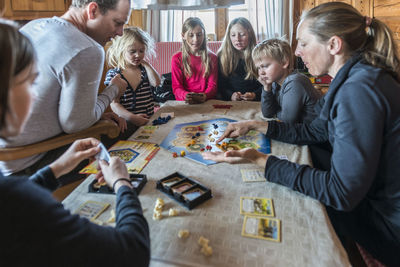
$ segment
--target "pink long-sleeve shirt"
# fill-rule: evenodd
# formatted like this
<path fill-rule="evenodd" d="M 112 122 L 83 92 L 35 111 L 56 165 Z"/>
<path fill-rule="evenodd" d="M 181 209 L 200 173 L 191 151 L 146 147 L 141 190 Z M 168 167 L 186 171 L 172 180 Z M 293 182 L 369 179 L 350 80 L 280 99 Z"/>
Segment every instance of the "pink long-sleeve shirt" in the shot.
<path fill-rule="evenodd" d="M 218 63 L 217 56 L 213 53 L 209 51 L 209 56 L 211 59 L 211 70 L 208 77 L 203 77 L 203 73 L 201 57 L 190 54 L 190 64 L 192 72 L 192 77 L 185 77 L 183 69 L 182 58 L 182 52 L 178 52 L 172 57 L 171 68 L 172 84 L 173 92 L 175 96 L 176 100 L 185 100 L 186 94 L 190 92 L 200 93 L 204 93 L 207 95 L 207 99 L 212 99 L 216 97 L 217 91 L 218 67 Z"/>

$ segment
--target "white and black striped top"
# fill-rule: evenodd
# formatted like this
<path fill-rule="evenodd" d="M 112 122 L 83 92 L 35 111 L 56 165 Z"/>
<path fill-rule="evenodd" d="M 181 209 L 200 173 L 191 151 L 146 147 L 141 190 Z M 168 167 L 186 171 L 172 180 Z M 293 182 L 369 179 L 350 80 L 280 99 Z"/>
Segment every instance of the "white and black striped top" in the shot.
<path fill-rule="evenodd" d="M 120 104 L 126 109 L 131 112 L 135 114 L 146 114 L 150 116 L 154 114 L 154 105 L 153 88 L 150 84 L 145 68 L 140 64 L 141 74 L 141 80 L 135 91 L 130 84 L 126 78 L 122 75 L 121 70 L 117 68 L 113 69 L 110 69 L 107 73 L 104 84 L 107 86 L 110 84 L 111 80 L 115 75 L 120 74 L 123 79 L 128 83 L 127 89 L 120 99 Z"/>

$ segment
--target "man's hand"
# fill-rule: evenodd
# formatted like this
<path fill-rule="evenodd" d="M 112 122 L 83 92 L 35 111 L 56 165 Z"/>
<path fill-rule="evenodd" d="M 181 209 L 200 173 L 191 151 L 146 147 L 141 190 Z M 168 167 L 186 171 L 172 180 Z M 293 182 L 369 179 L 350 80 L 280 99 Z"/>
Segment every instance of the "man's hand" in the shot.
<path fill-rule="evenodd" d="M 116 113 L 112 112 L 105 112 L 101 117 L 101 119 L 105 120 L 109 120 L 115 122 L 118 126 L 119 127 L 121 132 L 123 133 L 127 128 L 127 123 L 125 119 L 121 117 L 119 117 Z"/>
<path fill-rule="evenodd" d="M 80 162 L 91 157 L 93 157 L 100 152 L 100 147 L 98 147 L 99 141 L 94 138 L 87 138 L 83 139 L 77 140 L 69 147 L 67 151 L 62 154 L 59 158 L 49 165 L 52 170 L 55 177 L 58 178 L 63 175 L 68 173 L 74 169 Z"/>
<path fill-rule="evenodd" d="M 119 93 L 116 99 L 119 100 L 119 98 L 123 95 L 126 90 L 128 86 L 128 83 L 123 79 L 122 78 L 120 74 L 118 74 L 112 78 L 110 82 L 110 85 L 116 85 L 119 89 Z"/>
<path fill-rule="evenodd" d="M 112 187 L 117 179 L 122 178 L 130 179 L 129 178 L 129 176 L 127 168 L 124 162 L 118 157 L 111 157 L 110 161 L 108 164 L 106 161 L 102 160 L 99 161 L 99 166 L 101 171 L 99 171 L 96 175 L 96 179 L 100 182 L 104 181 L 109 185 L 107 186 Z M 115 192 L 117 192 L 120 186 L 125 185 L 126 185 L 132 188 L 132 185 L 126 181 L 121 180 L 121 182 L 118 182 L 115 187 Z"/>

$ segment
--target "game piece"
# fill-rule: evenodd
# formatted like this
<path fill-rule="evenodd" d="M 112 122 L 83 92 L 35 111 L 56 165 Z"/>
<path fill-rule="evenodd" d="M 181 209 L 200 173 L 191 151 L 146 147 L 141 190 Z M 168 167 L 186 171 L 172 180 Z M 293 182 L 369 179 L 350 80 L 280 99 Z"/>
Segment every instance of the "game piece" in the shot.
<path fill-rule="evenodd" d="M 176 177 L 169 179 L 162 182 L 162 185 L 168 187 L 169 187 L 174 184 L 182 180 L 183 179 L 179 177 Z"/>
<path fill-rule="evenodd" d="M 213 135 L 218 135 L 218 131 L 215 130 L 213 133 L 215 134 Z"/>
<path fill-rule="evenodd" d="M 212 247 L 208 246 L 203 246 L 201 249 L 201 253 L 206 256 L 211 256 L 213 252 Z"/>
<path fill-rule="evenodd" d="M 191 141 L 191 145 L 193 145 L 197 143 L 195 142 L 197 141 L 193 140 Z"/>
<path fill-rule="evenodd" d="M 179 212 L 178 211 L 177 209 L 170 208 L 169 211 L 169 216 L 177 216 Z"/>
<path fill-rule="evenodd" d="M 174 158 L 178 157 L 178 154 L 175 152 L 172 153 L 172 154 Z"/>
<path fill-rule="evenodd" d="M 169 115 L 166 117 L 161 117 L 161 116 L 156 119 L 152 121 L 152 125 L 154 126 L 155 125 L 159 125 L 167 123 L 171 118 L 171 116 Z"/>
<path fill-rule="evenodd" d="M 92 221 L 93 220 L 95 219 L 111 205 L 107 203 L 103 203 L 95 201 L 87 201 L 81 205 L 75 212 L 75 213 Z"/>
<path fill-rule="evenodd" d="M 214 142 L 216 140 L 213 138 L 208 139 L 211 141 L 209 142 Z"/>
<path fill-rule="evenodd" d="M 201 148 L 200 150 L 201 152 L 205 151 L 205 148 Z"/>
<path fill-rule="evenodd" d="M 189 209 L 191 209 L 204 202 L 212 197 L 211 190 L 197 182 L 197 181 L 186 177 L 181 174 L 176 172 L 162 179 L 157 181 L 156 188 L 169 196 L 181 204 Z"/>
<path fill-rule="evenodd" d="M 212 123 L 212 124 L 215 130 L 216 128 L 217 130 L 218 126 L 216 123 Z"/>
<path fill-rule="evenodd" d="M 199 137 L 201 135 L 198 131 L 196 134 L 196 137 Z"/>
<path fill-rule="evenodd" d="M 154 212 L 153 215 L 153 220 L 161 220 L 162 219 L 162 215 L 161 212 Z"/>
<path fill-rule="evenodd" d="M 204 129 L 202 127 L 198 126 L 197 130 L 198 128 L 198 131 L 204 131 Z"/>
<path fill-rule="evenodd" d="M 181 193 L 186 190 L 192 187 L 193 185 L 192 183 L 186 182 L 185 183 L 181 183 L 177 185 L 176 185 L 171 188 L 173 192 Z"/>
<path fill-rule="evenodd" d="M 188 230 L 186 229 L 182 229 L 184 230 L 179 230 L 178 235 L 179 238 L 187 238 L 189 235 L 190 234 Z"/>
<path fill-rule="evenodd" d="M 183 158 L 186 154 L 186 153 L 183 149 L 180 153 L 180 154 Z"/>
<path fill-rule="evenodd" d="M 272 201 L 273 200 L 269 198 L 247 197 L 241 197 L 240 200 L 240 214 L 244 215 L 263 216 L 268 216 L 273 217 L 275 216 L 274 209 Z"/>
<path fill-rule="evenodd" d="M 198 240 L 198 244 L 202 246 L 208 246 L 209 242 L 210 241 L 206 238 L 202 236 L 200 236 L 200 238 Z"/>
<path fill-rule="evenodd" d="M 281 240 L 281 232 L 280 234 L 281 225 L 280 220 L 272 218 L 260 217 L 249 216 L 245 216 L 242 229 L 242 236 L 267 240 L 271 241 L 280 242 Z"/>
<path fill-rule="evenodd" d="M 163 199 L 159 198 L 157 198 L 155 205 L 154 211 L 156 211 L 161 212 L 164 205 L 164 203 Z"/>
<path fill-rule="evenodd" d="M 206 150 L 211 150 L 213 148 L 209 145 L 207 145 L 206 148 Z"/>

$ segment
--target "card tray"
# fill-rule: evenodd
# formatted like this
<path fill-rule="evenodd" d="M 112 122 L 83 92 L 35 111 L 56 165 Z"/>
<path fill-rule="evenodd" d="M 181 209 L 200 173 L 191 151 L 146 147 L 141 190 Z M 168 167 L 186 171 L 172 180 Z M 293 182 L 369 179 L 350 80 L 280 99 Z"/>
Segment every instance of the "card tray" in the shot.
<path fill-rule="evenodd" d="M 147 182 L 147 178 L 145 174 L 130 174 L 130 180 L 133 187 L 133 188 L 137 194 L 139 194 Z M 114 194 L 113 190 L 107 185 L 103 185 L 98 188 L 96 188 L 95 183 L 96 185 L 97 181 L 96 179 L 89 184 L 88 191 L 92 193 L 97 193 Z"/>
<path fill-rule="evenodd" d="M 157 181 L 156 186 L 157 189 L 166 194 L 190 210 L 209 199 L 212 197 L 211 190 L 201 184 L 197 181 L 189 178 L 183 175 L 178 172 L 176 172 L 168 176 Z"/>

